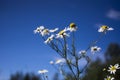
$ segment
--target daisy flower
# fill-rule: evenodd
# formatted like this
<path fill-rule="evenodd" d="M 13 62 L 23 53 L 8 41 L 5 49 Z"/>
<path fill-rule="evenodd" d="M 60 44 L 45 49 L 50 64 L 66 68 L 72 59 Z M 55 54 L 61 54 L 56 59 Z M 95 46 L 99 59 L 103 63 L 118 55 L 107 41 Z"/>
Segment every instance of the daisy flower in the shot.
<path fill-rule="evenodd" d="M 37 27 L 36 31 L 35 29 L 34 32 L 35 33 L 41 33 L 44 28 L 44 26 L 39 26 L 41 27 Z"/>
<path fill-rule="evenodd" d="M 41 31 L 41 34 L 42 36 L 49 35 L 50 31 L 49 33 L 49 29 L 43 29 L 45 30 Z"/>
<path fill-rule="evenodd" d="M 48 72 L 48 70 L 44 69 L 43 70 L 39 70 L 38 73 L 40 74 L 44 74 Z"/>
<path fill-rule="evenodd" d="M 102 25 L 98 30 L 98 32 L 104 32 L 114 30 L 112 27 L 109 27 L 105 25 Z"/>
<path fill-rule="evenodd" d="M 57 28 L 53 29 L 50 30 L 48 29 L 43 29 L 41 32 L 42 37 L 43 36 L 48 35 L 51 33 L 53 33 L 57 31 L 59 29 Z"/>
<path fill-rule="evenodd" d="M 119 69 L 120 69 L 119 64 L 115 64 L 114 66 L 112 65 L 110 65 L 108 72 L 110 72 L 111 75 L 112 73 L 115 74 L 116 70 Z"/>
<path fill-rule="evenodd" d="M 105 80 L 114 80 L 114 77 L 108 76 L 106 76 L 108 77 L 103 79 Z"/>
<path fill-rule="evenodd" d="M 66 29 L 69 30 L 71 32 L 78 30 L 77 29 L 77 27 L 75 23 L 70 23 L 69 27 Z"/>
<path fill-rule="evenodd" d="M 79 51 L 80 54 L 86 54 L 86 51 L 84 50 Z"/>
<path fill-rule="evenodd" d="M 46 43 L 46 44 L 51 42 L 53 40 L 54 36 L 55 35 L 50 35 L 52 36 L 48 37 L 46 41 L 43 42 Z"/>
<path fill-rule="evenodd" d="M 51 66 L 53 63 L 54 65 L 54 61 L 50 61 Z"/>
<path fill-rule="evenodd" d="M 93 53 L 97 52 L 101 50 L 101 48 L 96 46 L 92 46 L 94 47 L 91 47 L 91 52 Z"/>
<path fill-rule="evenodd" d="M 57 34 L 56 33 L 56 38 L 63 38 L 64 36 L 68 36 L 70 35 L 66 33 L 67 29 L 65 28 L 66 29 L 62 30 Z"/>
<path fill-rule="evenodd" d="M 65 63 L 65 59 L 63 58 L 57 60 L 56 59 L 55 64 L 61 64 Z"/>

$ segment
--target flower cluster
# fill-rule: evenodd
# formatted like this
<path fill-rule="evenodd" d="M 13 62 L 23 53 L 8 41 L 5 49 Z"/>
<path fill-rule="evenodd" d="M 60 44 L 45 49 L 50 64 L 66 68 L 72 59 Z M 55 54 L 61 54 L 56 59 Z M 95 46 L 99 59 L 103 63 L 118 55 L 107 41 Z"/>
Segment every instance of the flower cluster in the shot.
<path fill-rule="evenodd" d="M 100 51 L 102 49 L 100 47 L 96 46 L 91 46 L 91 53 L 93 53 L 93 54 Z M 78 52 L 81 54 L 86 54 L 88 52 L 86 50 L 82 50 Z"/>
<path fill-rule="evenodd" d="M 119 64 L 114 64 L 116 65 L 111 65 L 109 66 L 107 71 L 111 73 L 109 74 L 114 74 L 114 76 L 116 72 L 119 68 L 120 70 Z M 106 76 L 108 77 L 103 79 L 105 80 L 114 80 L 114 77 L 110 76 Z M 104 70 L 106 70 L 105 68 Z"/>
<path fill-rule="evenodd" d="M 55 29 L 47 29 L 47 28 L 45 28 L 44 26 L 40 26 L 38 27 L 34 30 L 34 33 L 40 33 L 42 36 L 50 35 L 45 41 L 46 44 L 51 42 L 54 38 L 63 38 L 67 36 L 71 36 L 69 35 L 69 32 L 72 32 L 77 30 L 77 27 L 75 23 L 72 23 L 67 28 L 65 28 L 63 30 L 60 30 L 57 34 L 54 34 L 55 32 L 58 31 L 59 28 L 55 28 Z M 51 34 L 51 35 L 50 34 Z"/>
<path fill-rule="evenodd" d="M 53 33 L 57 31 L 58 29 L 59 28 L 51 29 L 52 30 L 47 29 L 43 26 L 39 26 L 39 28 L 38 26 L 36 30 L 34 30 L 34 33 L 39 33 L 43 36 L 48 35 L 51 33 Z"/>
<path fill-rule="evenodd" d="M 100 47 L 96 46 L 96 43 L 103 37 L 101 36 L 97 39 L 99 40 L 95 40 L 91 45 L 89 45 L 87 49 L 82 50 L 78 52 L 76 50 L 75 43 L 75 39 L 74 32 L 77 31 L 78 28 L 76 24 L 74 23 L 70 23 L 68 27 L 66 27 L 62 30 L 59 30 L 59 28 L 52 29 L 48 29 L 43 26 L 39 26 L 38 28 L 34 30 L 34 33 L 38 33 L 42 36 L 42 40 L 43 39 L 45 44 L 47 44 L 61 56 L 62 58 L 59 59 L 55 61 L 50 61 L 50 64 L 54 66 L 54 67 L 58 66 L 60 68 L 57 68 L 63 76 L 67 75 L 63 72 L 65 72 L 63 68 L 63 66 L 67 66 L 68 67 L 70 71 L 73 75 L 75 79 L 75 80 L 79 80 L 80 76 L 80 72 L 81 74 L 87 67 L 90 61 L 90 60 L 89 56 L 86 55 L 88 50 L 90 50 L 92 54 L 93 54 L 100 51 L 101 49 Z M 108 31 L 115 30 L 111 27 L 106 26 L 108 25 L 102 25 L 98 30 L 98 32 L 105 33 Z M 119 69 L 119 65 L 117 64 L 113 66 L 112 65 L 110 66 L 108 71 L 112 74 L 112 73 L 115 74 L 116 70 Z M 85 59 L 87 62 L 86 66 L 84 67 L 86 68 L 80 69 L 79 67 L 79 63 L 80 59 L 83 59 L 81 58 L 85 58 Z M 67 37 L 70 37 L 70 34 L 72 34 L 72 39 L 70 39 L 71 41 L 71 47 L 69 47 L 69 45 L 67 41 Z M 47 73 L 49 71 L 45 69 L 43 70 L 39 70 L 38 73 L 43 74 Z M 110 76 L 106 76 L 108 77 L 104 79 L 106 80 L 114 80 L 114 78 Z M 65 64 L 67 65 L 64 65 Z"/>

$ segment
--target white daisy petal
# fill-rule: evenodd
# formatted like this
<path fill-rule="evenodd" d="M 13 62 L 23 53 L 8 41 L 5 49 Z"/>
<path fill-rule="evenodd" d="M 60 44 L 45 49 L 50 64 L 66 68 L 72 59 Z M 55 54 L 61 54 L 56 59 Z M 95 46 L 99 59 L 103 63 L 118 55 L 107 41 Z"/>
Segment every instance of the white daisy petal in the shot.
<path fill-rule="evenodd" d="M 60 28 L 56 28 L 52 30 L 48 30 L 51 32 L 55 32 Z"/>
<path fill-rule="evenodd" d="M 58 64 L 65 63 L 65 59 L 63 58 L 56 60 L 55 64 Z"/>
<path fill-rule="evenodd" d="M 44 69 L 43 70 L 39 70 L 38 72 L 39 74 L 43 74 L 48 72 L 48 70 Z"/>
<path fill-rule="evenodd" d="M 97 30 L 99 31 L 97 32 L 101 32 L 105 31 L 101 28 Z"/>
<path fill-rule="evenodd" d="M 46 41 L 43 42 L 46 43 L 46 44 L 51 42 L 53 40 L 54 36 L 55 35 L 50 35 L 52 36 L 48 37 Z"/>
<path fill-rule="evenodd" d="M 112 28 L 108 28 L 108 30 L 115 30 Z"/>

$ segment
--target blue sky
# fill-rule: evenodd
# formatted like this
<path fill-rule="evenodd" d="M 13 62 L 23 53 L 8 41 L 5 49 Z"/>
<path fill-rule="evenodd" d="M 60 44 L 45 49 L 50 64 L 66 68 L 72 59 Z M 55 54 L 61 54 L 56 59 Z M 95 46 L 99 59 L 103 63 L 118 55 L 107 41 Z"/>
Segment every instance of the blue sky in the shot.
<path fill-rule="evenodd" d="M 0 0 L 0 80 L 2 80 L 8 78 L 11 74 L 17 72 L 15 71 L 29 72 L 33 72 L 37 74 L 38 69 L 43 69 L 45 68 L 51 71 L 53 71 L 52 67 L 49 63 L 50 60 L 53 60 L 59 57 L 53 50 L 43 43 L 43 41 L 40 37 L 39 35 L 34 35 L 33 30 L 37 27 L 41 25 L 45 26 L 48 28 L 54 28 L 58 27 L 58 28 L 62 29 L 67 26 L 72 22 L 76 23 L 78 27 L 78 31 L 76 33 L 77 38 L 76 41 L 78 51 L 82 49 L 84 49 L 89 45 L 91 41 L 95 40 L 101 34 L 96 31 L 99 27 L 98 25 L 104 24 L 114 28 L 115 30 L 110 32 L 103 37 L 103 38 L 97 45 L 102 47 L 102 53 L 107 47 L 110 42 L 120 43 L 120 37 L 119 39 L 120 29 L 120 5 L 119 7 L 120 1 L 118 0 Z"/>

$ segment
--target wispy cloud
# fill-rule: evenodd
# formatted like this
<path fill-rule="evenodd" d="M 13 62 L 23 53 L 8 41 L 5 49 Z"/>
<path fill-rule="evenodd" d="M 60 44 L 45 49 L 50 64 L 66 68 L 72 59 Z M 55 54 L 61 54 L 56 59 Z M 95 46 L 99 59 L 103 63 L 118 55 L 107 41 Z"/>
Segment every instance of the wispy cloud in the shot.
<path fill-rule="evenodd" d="M 120 11 L 119 11 L 112 9 L 108 11 L 107 16 L 109 18 L 117 20 L 120 20 Z"/>

